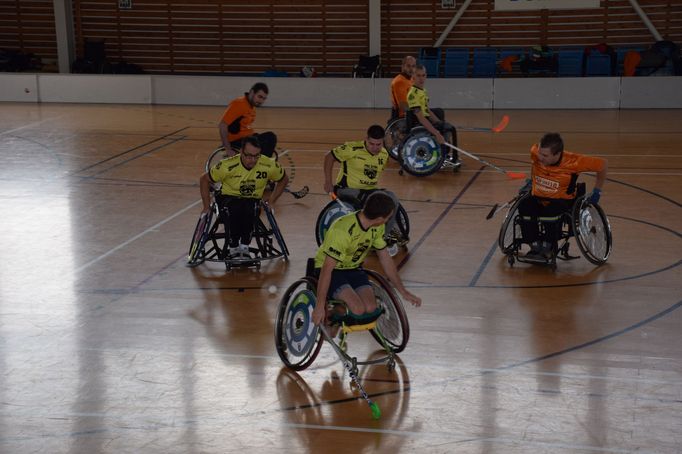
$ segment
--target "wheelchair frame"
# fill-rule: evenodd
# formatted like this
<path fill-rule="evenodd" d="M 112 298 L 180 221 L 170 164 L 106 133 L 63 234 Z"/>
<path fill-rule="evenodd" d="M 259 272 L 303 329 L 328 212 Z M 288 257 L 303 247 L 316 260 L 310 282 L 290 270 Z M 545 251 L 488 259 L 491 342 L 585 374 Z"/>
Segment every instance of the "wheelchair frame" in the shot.
<path fill-rule="evenodd" d="M 455 172 L 459 171 L 459 166 L 455 166 L 446 160 L 441 146 L 437 144 L 430 133 L 422 126 L 417 126 L 408 131 L 405 118 L 398 118 L 389 123 L 386 129 L 384 143 L 391 157 L 401 164 L 400 175 L 405 171 L 414 176 L 429 176 L 442 168 L 449 167 Z"/>
<path fill-rule="evenodd" d="M 386 362 L 389 372 L 395 370 L 396 354 L 404 350 L 409 339 L 409 325 L 405 311 L 401 301 L 394 290 L 383 276 L 371 270 L 366 270 L 378 304 L 384 311 L 377 319 L 364 325 L 346 325 L 342 320 L 340 339 L 338 345 L 323 323 L 317 326 L 312 323 L 312 313 L 317 302 L 315 292 L 317 285 L 317 278 L 313 275 L 309 258 L 309 273 L 289 286 L 280 302 L 275 323 L 275 346 L 282 362 L 289 368 L 297 371 L 305 369 L 311 365 L 319 354 L 324 339 L 330 344 L 350 376 L 352 382 L 358 389 L 370 408 L 374 419 L 379 419 L 381 412 L 377 404 L 371 400 L 365 391 L 358 377 L 358 366 L 376 364 Z M 386 355 L 365 361 L 358 361 L 357 357 L 348 354 L 346 340 L 349 332 L 369 330 L 374 339 L 382 346 Z M 327 303 L 336 302 L 328 299 Z"/>
<path fill-rule="evenodd" d="M 588 261 L 597 266 L 601 265 L 607 261 L 612 249 L 612 237 L 610 224 L 606 215 L 599 205 L 591 202 L 584 194 L 584 182 L 578 192 L 584 195 L 577 196 L 569 212 L 562 213 L 553 220 L 538 219 L 542 234 L 549 222 L 558 222 L 560 231 L 557 243 L 552 246 L 552 254 L 544 263 L 529 259 L 518 254 L 523 243 L 520 233 L 520 216 L 517 209 L 521 203 L 530 193 L 520 194 L 511 205 L 501 227 L 498 239 L 498 245 L 502 253 L 506 255 L 508 263 L 511 267 L 516 261 L 537 264 L 545 264 L 555 270 L 557 258 L 561 260 L 571 260 L 579 257 L 569 255 L 570 238 L 574 237 L 582 254 Z M 598 240 L 603 244 L 595 244 Z"/>
<path fill-rule="evenodd" d="M 362 204 L 361 200 L 356 198 L 338 197 L 339 199 L 330 201 L 322 210 L 318 216 L 315 226 L 315 235 L 318 246 L 322 244 L 326 232 L 336 219 L 355 210 L 361 209 Z M 396 239 L 399 246 L 405 246 L 409 241 L 410 224 L 408 215 L 402 204 L 399 203 L 396 216 L 396 224 L 392 232 L 387 232 L 384 238 L 393 236 Z"/>
<path fill-rule="evenodd" d="M 365 269 L 367 273 L 378 303 L 384 308 L 384 312 L 375 322 L 359 326 L 364 330 L 369 330 L 371 335 L 384 349 L 386 356 L 367 361 L 360 361 L 346 353 L 346 339 L 349 333 L 358 330 L 349 327 L 345 323 L 341 323 L 341 332 L 339 345 L 318 326 L 312 325 L 312 312 L 317 302 L 315 292 L 317 285 L 317 277 L 308 275 L 299 279 L 289 286 L 283 296 L 279 306 L 275 326 L 275 344 L 278 354 L 285 365 L 294 370 L 303 370 L 311 365 L 319 353 L 324 339 L 330 342 L 342 361 L 350 364 L 353 372 L 357 373 L 357 366 L 386 362 L 390 371 L 395 367 L 395 355 L 404 350 L 409 339 L 409 325 L 404 307 L 396 292 L 382 275 L 374 271 Z"/>
<path fill-rule="evenodd" d="M 257 247 L 249 247 L 249 251 L 254 257 L 249 259 L 242 259 L 230 258 L 227 250 L 228 246 L 227 237 L 227 226 L 219 233 L 219 228 L 221 224 L 218 203 L 213 201 L 207 214 L 202 214 L 199 219 L 195 228 L 189 250 L 187 266 L 194 267 L 206 261 L 217 262 L 223 262 L 228 271 L 233 267 L 254 267 L 259 270 L 263 260 L 270 260 L 282 257 L 288 261 L 289 251 L 272 212 L 268 204 L 260 202 L 260 210 L 264 213 L 269 226 L 266 226 L 258 212 L 253 234 Z"/>

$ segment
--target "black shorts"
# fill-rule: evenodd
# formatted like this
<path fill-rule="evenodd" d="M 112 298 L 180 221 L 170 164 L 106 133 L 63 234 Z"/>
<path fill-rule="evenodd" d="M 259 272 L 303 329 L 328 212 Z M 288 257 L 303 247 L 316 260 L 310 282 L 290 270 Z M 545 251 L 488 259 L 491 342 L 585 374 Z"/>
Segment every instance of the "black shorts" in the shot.
<path fill-rule="evenodd" d="M 328 292 L 328 296 L 334 299 L 338 299 L 337 294 L 345 288 L 349 287 L 357 291 L 359 289 L 366 286 L 371 286 L 366 272 L 360 269 L 342 270 L 332 270 L 331 280 Z"/>

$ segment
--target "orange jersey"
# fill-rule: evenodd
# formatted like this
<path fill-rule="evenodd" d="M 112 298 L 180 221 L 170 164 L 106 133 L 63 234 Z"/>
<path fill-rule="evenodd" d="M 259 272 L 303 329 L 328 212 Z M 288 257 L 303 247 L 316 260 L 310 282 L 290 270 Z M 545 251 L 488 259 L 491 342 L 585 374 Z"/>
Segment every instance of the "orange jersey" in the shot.
<path fill-rule="evenodd" d="M 579 154 L 564 151 L 560 160 L 556 165 L 546 166 L 540 163 L 538 159 L 539 145 L 535 144 L 531 148 L 532 172 L 532 195 L 543 198 L 562 199 L 571 199 L 575 197 L 575 193 L 568 194 L 567 190 L 579 173 L 584 172 L 598 172 L 604 169 L 605 164 L 605 160 L 601 158 L 586 156 Z"/>
<path fill-rule="evenodd" d="M 255 134 L 251 125 L 255 121 L 256 113 L 255 107 L 250 104 L 246 95 L 231 101 L 223 115 L 222 120 L 228 127 L 228 141 L 231 142 Z"/>
<path fill-rule="evenodd" d="M 412 86 L 412 80 L 401 73 L 395 77 L 393 79 L 391 83 L 391 91 L 392 105 L 395 110 L 399 112 L 399 117 L 405 117 L 405 111 L 401 108 L 401 103 L 407 104 L 407 96 L 408 92 Z"/>

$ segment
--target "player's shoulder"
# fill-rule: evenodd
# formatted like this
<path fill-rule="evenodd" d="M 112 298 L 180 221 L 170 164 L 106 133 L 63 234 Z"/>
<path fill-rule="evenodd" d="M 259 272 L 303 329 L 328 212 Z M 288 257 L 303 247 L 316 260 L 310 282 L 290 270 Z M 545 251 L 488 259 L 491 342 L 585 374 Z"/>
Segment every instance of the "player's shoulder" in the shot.
<path fill-rule="evenodd" d="M 219 161 L 214 167 L 215 170 L 224 170 L 229 171 L 234 169 L 239 166 L 240 162 L 240 158 L 239 153 L 231 157 L 227 157 Z"/>
<path fill-rule="evenodd" d="M 265 155 L 261 155 L 258 160 L 257 164 L 259 167 L 266 168 L 271 168 L 276 167 L 279 165 L 277 160 L 275 158 L 266 156 Z"/>

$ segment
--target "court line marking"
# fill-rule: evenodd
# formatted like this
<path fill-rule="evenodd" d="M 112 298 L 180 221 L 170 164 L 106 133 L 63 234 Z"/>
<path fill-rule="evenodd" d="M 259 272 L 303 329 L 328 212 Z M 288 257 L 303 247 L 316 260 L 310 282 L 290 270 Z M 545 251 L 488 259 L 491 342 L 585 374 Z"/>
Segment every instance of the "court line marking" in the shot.
<path fill-rule="evenodd" d="M 202 202 L 200 199 L 194 202 L 176 212 L 163 220 L 132 237 L 122 243 L 106 252 L 75 269 L 74 272 L 78 273 L 86 269 L 102 260 L 135 241 L 148 233 L 153 231 Z"/>
<path fill-rule="evenodd" d="M 0 132 L 0 136 L 7 134 L 10 134 L 14 132 L 33 127 L 49 121 L 61 119 L 64 115 L 48 118 L 32 123 L 12 129 L 5 131 Z"/>
<path fill-rule="evenodd" d="M 444 209 L 441 213 L 432 223 L 415 244 L 411 246 L 407 253 L 397 265 L 397 269 L 400 270 L 414 254 L 435 229 L 453 208 L 459 200 L 469 189 L 481 174 L 485 166 L 482 166 L 467 182 L 455 197 Z"/>

